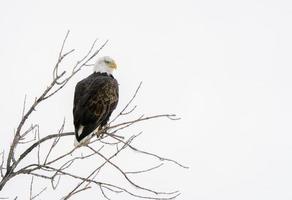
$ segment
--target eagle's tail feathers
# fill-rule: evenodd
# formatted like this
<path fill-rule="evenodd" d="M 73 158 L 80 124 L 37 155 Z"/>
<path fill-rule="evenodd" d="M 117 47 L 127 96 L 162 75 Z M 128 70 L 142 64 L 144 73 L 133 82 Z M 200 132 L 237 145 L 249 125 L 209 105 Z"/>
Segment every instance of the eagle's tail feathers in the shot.
<path fill-rule="evenodd" d="M 95 128 L 92 126 L 84 126 L 80 125 L 79 129 L 77 131 L 76 137 L 77 136 L 80 138 L 81 135 L 85 135 L 87 136 L 83 137 L 79 142 L 75 136 L 74 145 L 76 147 L 84 146 L 90 143 L 90 139 L 91 139 L 93 134 L 97 131 L 99 127 Z"/>

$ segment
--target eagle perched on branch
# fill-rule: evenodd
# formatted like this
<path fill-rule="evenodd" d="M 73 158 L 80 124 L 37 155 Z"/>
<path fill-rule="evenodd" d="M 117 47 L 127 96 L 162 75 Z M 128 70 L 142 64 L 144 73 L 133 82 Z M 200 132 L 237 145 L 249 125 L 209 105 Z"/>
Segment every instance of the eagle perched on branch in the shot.
<path fill-rule="evenodd" d="M 117 67 L 116 63 L 111 57 L 106 56 L 99 59 L 96 63 L 94 67 L 94 71 L 91 75 L 77 83 L 75 90 L 73 112 L 75 131 L 75 135 L 76 139 L 74 143 L 75 146 L 83 145 L 88 144 L 90 139 L 94 133 L 97 133 L 100 129 L 106 125 L 113 111 L 116 107 L 118 103 L 119 93 L 118 83 L 112 74 Z"/>

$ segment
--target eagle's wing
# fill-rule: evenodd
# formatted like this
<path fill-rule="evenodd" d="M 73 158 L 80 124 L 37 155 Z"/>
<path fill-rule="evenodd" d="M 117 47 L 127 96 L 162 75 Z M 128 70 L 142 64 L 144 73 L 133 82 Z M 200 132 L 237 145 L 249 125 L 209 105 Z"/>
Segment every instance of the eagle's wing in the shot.
<path fill-rule="evenodd" d="M 79 126 L 81 112 L 79 104 L 80 101 L 82 100 L 85 93 L 86 89 L 90 83 L 90 82 L 94 81 L 92 80 L 92 76 L 90 76 L 77 83 L 77 85 L 75 87 L 74 99 L 73 104 L 73 113 L 75 129 Z"/>
<path fill-rule="evenodd" d="M 75 87 L 74 99 L 73 106 L 73 113 L 75 117 L 75 112 L 77 108 L 78 103 L 80 99 L 80 97 L 82 97 L 84 93 L 84 91 L 86 87 L 84 83 L 85 82 L 80 81 L 80 83 L 79 81 Z"/>
<path fill-rule="evenodd" d="M 77 132 L 76 135 L 78 142 L 88 135 L 98 127 L 100 126 L 104 126 L 107 122 L 112 112 L 117 105 L 118 101 L 118 84 L 116 80 L 112 77 L 108 76 L 97 76 L 94 80 L 89 83 L 85 84 L 85 88 L 79 87 L 83 90 L 82 97 L 80 97 L 76 103 L 74 115 L 75 133 L 79 128 L 82 124 L 83 128 L 82 133 L 78 135 Z"/>

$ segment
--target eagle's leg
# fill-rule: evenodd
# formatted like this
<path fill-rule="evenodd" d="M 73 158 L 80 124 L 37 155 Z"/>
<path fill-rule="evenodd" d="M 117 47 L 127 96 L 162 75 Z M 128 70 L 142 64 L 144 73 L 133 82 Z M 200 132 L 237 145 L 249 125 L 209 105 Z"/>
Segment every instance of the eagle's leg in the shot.
<path fill-rule="evenodd" d="M 106 132 L 103 128 L 104 127 L 99 127 L 97 131 L 96 130 L 96 134 L 97 138 L 103 138 L 103 137 Z"/>

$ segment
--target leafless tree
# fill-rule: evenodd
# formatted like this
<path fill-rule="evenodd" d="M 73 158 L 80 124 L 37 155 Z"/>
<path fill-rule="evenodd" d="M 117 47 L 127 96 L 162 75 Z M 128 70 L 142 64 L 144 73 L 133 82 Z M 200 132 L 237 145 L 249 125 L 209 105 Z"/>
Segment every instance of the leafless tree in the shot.
<path fill-rule="evenodd" d="M 111 121 L 108 125 L 101 130 L 103 132 L 102 137 L 93 139 L 90 143 L 83 148 L 87 148 L 86 155 L 77 155 L 73 153 L 79 150 L 75 147 L 65 152 L 58 152 L 59 156 L 52 158 L 52 152 L 56 151 L 58 145 L 61 145 L 60 141 L 69 137 L 73 137 L 74 132 L 63 132 L 65 120 L 57 133 L 51 134 L 41 138 L 39 131 L 39 124 L 31 125 L 28 129 L 24 129 L 28 119 L 39 105 L 44 103 L 50 98 L 60 91 L 75 75 L 92 61 L 107 43 L 107 41 L 97 48 L 95 40 L 87 53 L 73 66 L 70 72 L 65 71 L 60 69 L 63 60 L 69 56 L 75 49 L 64 52 L 65 45 L 70 31 L 68 31 L 63 41 L 56 64 L 53 68 L 53 78 L 51 82 L 41 94 L 27 109 L 25 97 L 22 117 L 16 129 L 9 151 L 0 153 L 0 173 L 1 177 L 0 192 L 7 182 L 11 181 L 14 177 L 22 175 L 31 175 L 31 181 L 29 194 L 30 200 L 37 198 L 46 191 L 47 187 L 37 192 L 33 191 L 34 178 L 47 179 L 53 189 L 58 188 L 61 177 L 68 177 L 77 183 L 75 187 L 61 195 L 60 199 L 66 200 L 78 193 L 86 191 L 93 188 L 93 185 L 97 186 L 104 199 L 110 199 L 109 193 L 119 194 L 124 193 L 142 199 L 173 199 L 179 195 L 179 191 L 167 192 L 162 192 L 147 188 L 136 183 L 132 178 L 132 174 L 144 173 L 159 168 L 166 162 L 174 163 L 180 167 L 188 168 L 174 160 L 162 157 L 156 154 L 141 150 L 132 145 L 132 141 L 137 138 L 140 134 L 136 134 L 126 138 L 118 133 L 137 123 L 157 118 L 167 118 L 171 120 L 179 119 L 173 114 L 166 114 L 150 116 L 142 116 L 127 121 L 117 122 L 121 117 L 130 115 L 135 112 L 136 106 L 131 105 L 141 86 L 140 84 L 129 101 Z M 129 149 L 140 154 L 150 156 L 159 161 L 159 164 L 149 168 L 136 171 L 129 172 L 114 163 L 113 159 L 119 155 L 124 149 Z M 109 165 L 113 167 L 129 185 L 135 187 L 130 187 L 102 181 L 96 178 L 100 171 L 105 165 Z M 103 160 L 99 165 L 86 176 L 71 172 L 69 168 L 77 164 L 82 165 L 78 160 L 93 158 L 96 157 Z M 27 157 L 32 154 L 38 158 L 25 163 L 22 161 Z M 16 149 L 22 145 L 29 146 L 22 151 L 16 154 Z M 105 151 L 113 153 L 108 156 L 104 154 Z M 39 150 L 44 147 L 46 147 L 44 152 Z M 0 197 L 0 199 L 9 199 L 6 197 Z"/>

